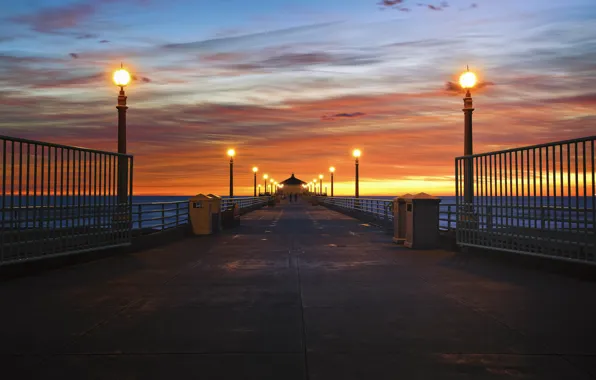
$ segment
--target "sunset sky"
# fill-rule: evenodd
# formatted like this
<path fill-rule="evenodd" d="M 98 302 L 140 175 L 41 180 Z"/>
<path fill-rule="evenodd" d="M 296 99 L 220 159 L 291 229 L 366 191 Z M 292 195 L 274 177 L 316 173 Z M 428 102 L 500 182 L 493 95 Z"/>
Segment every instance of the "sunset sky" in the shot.
<path fill-rule="evenodd" d="M 454 157 L 463 154 L 463 93 L 447 83 L 454 82 L 467 65 L 477 72 L 482 85 L 474 91 L 474 149 L 477 153 L 594 134 L 596 122 L 596 4 L 594 0 L 454 0 L 443 2 L 352 0 L 252 1 L 240 0 L 22 0 L 2 3 L 0 17 L 0 134 L 112 151 L 116 151 L 116 104 L 118 89 L 111 83 L 111 74 L 122 62 L 136 78 L 128 88 L 128 149 L 135 157 L 135 195 L 192 195 L 200 192 L 226 194 L 228 181 L 227 148 L 236 148 L 236 194 L 252 194 L 252 166 L 280 181 L 294 174 L 307 182 L 324 172 L 327 185 L 329 165 L 336 167 L 336 195 L 353 195 L 354 162 L 350 151 L 361 148 L 360 195 L 394 195 L 422 191 L 442 196 L 454 193 Z"/>

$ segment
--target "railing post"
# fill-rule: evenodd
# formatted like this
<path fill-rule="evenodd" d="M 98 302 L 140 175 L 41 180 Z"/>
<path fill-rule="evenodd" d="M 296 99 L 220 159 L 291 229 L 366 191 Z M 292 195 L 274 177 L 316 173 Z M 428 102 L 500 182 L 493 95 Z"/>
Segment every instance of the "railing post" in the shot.
<path fill-rule="evenodd" d="M 487 208 L 487 229 L 490 231 L 492 231 L 493 224 L 492 221 L 492 206 L 488 205 Z"/>
<path fill-rule="evenodd" d="M 138 220 L 139 230 L 143 229 L 142 228 L 142 207 L 140 204 L 136 207 L 138 208 L 137 216 Z"/>

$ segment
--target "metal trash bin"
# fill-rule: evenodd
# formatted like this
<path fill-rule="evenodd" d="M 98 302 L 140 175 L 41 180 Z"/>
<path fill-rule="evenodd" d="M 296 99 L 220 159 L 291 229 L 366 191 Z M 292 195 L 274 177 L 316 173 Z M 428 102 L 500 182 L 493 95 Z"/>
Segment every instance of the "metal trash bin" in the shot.
<path fill-rule="evenodd" d="M 189 218 L 194 235 L 208 235 L 212 233 L 212 198 L 209 197 L 203 194 L 199 194 L 189 199 Z"/>
<path fill-rule="evenodd" d="M 211 218 L 212 224 L 212 232 L 214 233 L 222 231 L 221 211 L 221 204 L 222 202 L 221 197 L 213 194 L 207 194 L 212 200 L 212 214 Z"/>
<path fill-rule="evenodd" d="M 437 246 L 439 238 L 439 207 L 440 199 L 425 193 L 420 193 L 415 195 L 407 194 L 394 199 L 394 233 L 393 242 L 403 245 L 410 248 L 433 248 Z"/>

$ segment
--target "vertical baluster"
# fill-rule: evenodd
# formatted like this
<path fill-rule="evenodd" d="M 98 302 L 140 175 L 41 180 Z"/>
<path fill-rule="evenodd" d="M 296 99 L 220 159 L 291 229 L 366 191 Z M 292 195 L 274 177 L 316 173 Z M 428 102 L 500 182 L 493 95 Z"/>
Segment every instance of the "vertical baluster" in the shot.
<path fill-rule="evenodd" d="M 2 210 L 1 214 L 2 224 L 2 233 L 0 233 L 0 263 L 3 263 L 5 260 L 5 253 L 7 257 L 10 252 L 10 248 L 7 253 L 5 250 L 8 245 L 5 237 L 9 234 L 6 224 L 7 220 L 6 215 L 7 210 L 6 199 L 6 190 L 7 162 L 7 141 L 3 137 L 2 142 L 2 185 L 1 183 L 2 191 Z"/>

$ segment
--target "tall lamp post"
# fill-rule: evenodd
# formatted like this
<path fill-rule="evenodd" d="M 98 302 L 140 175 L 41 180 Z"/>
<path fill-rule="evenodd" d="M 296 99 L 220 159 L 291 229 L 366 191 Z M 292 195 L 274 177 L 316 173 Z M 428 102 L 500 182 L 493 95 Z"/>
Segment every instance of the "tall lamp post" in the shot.
<path fill-rule="evenodd" d="M 267 192 L 267 184 L 268 174 L 264 174 L 263 176 L 264 182 L 264 189 L 266 195 Z"/>
<path fill-rule="evenodd" d="M 317 195 L 317 191 L 316 193 L 317 187 L 317 179 L 315 179 L 317 178 L 313 179 L 313 191 L 315 195 Z"/>
<path fill-rule="evenodd" d="M 353 152 L 353 156 L 355 159 L 355 197 L 359 199 L 359 159 L 361 155 L 361 151 L 359 149 L 355 149 Z"/>
<path fill-rule="evenodd" d="M 320 195 L 323 195 L 322 188 L 323 180 L 323 176 L 324 178 L 323 174 L 320 174 L 319 176 L 320 182 L 319 187 L 320 185 L 320 192 L 319 190 Z"/>
<path fill-rule="evenodd" d="M 235 151 L 234 149 L 230 149 L 226 152 L 230 158 L 230 165 L 229 184 L 229 195 L 231 199 L 233 196 L 233 165 L 234 161 L 233 160 L 235 155 Z"/>
<path fill-rule="evenodd" d="M 113 76 L 113 80 L 116 85 L 120 87 L 117 106 L 116 107 L 118 111 L 118 153 L 122 154 L 126 154 L 127 150 L 126 113 L 127 109 L 127 97 L 124 91 L 124 87 L 130 83 L 131 77 L 128 71 L 124 69 L 121 63 L 121 68 L 114 72 Z M 123 156 L 119 156 L 118 161 L 118 178 L 117 195 L 119 203 L 127 203 L 128 193 L 127 189 L 128 185 L 128 162 L 127 158 Z"/>
<path fill-rule="evenodd" d="M 270 182 L 270 194 L 273 195 L 274 191 L 273 186 L 274 180 L 272 177 L 269 182 Z"/>
<path fill-rule="evenodd" d="M 470 89 L 474 87 L 477 81 L 476 75 L 472 72 L 470 72 L 468 67 L 466 72 L 462 73 L 459 80 L 461 87 L 467 91 L 464 99 L 464 108 L 462 109 L 464 113 L 464 156 L 471 156 L 473 152 L 472 116 L 474 109 Z M 464 202 L 469 205 L 472 205 L 473 201 L 473 163 L 472 158 L 467 158 L 464 163 Z"/>
<path fill-rule="evenodd" d="M 334 167 L 330 167 L 329 169 L 331 177 L 331 197 L 335 196 L 334 195 L 334 175 L 335 169 Z"/>
<path fill-rule="evenodd" d="M 257 195 L 257 177 L 258 167 L 253 167 L 254 179 L 254 197 L 258 196 Z"/>

